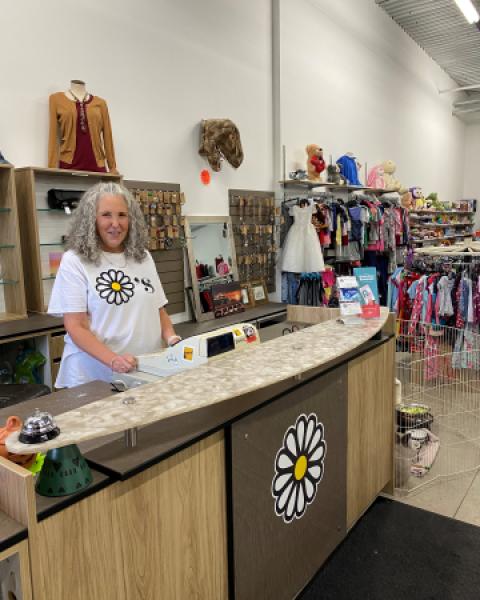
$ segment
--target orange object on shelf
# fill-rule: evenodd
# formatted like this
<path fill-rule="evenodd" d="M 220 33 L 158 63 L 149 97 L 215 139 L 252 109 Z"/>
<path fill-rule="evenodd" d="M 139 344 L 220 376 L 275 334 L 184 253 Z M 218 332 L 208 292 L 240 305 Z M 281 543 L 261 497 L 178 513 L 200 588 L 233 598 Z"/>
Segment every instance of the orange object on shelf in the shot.
<path fill-rule="evenodd" d="M 27 469 L 33 464 L 36 454 L 13 454 L 8 451 L 5 445 L 6 438 L 11 434 L 21 429 L 23 424 L 22 420 L 16 416 L 9 416 L 4 427 L 0 429 L 0 456 L 9 460 Z"/>

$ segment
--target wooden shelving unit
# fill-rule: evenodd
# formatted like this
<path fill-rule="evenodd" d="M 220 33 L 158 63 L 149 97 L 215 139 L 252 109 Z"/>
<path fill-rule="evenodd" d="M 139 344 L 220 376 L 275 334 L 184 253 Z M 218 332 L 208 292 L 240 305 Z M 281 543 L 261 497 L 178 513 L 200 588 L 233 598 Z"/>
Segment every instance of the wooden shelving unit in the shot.
<path fill-rule="evenodd" d="M 292 179 L 288 180 L 281 180 L 280 183 L 284 189 L 292 188 L 290 189 L 303 189 L 312 190 L 318 188 L 326 188 L 330 190 L 343 191 L 364 191 L 378 193 L 388 193 L 388 190 L 374 188 L 366 186 L 350 185 L 342 185 L 326 182 L 315 182 L 308 180 L 299 180 Z"/>
<path fill-rule="evenodd" d="M 409 218 L 412 241 L 413 246 L 422 246 L 425 244 L 432 244 L 444 242 L 456 243 L 473 235 L 473 218 L 474 212 L 469 210 L 411 210 L 409 213 Z M 425 237 L 425 234 L 415 237 L 415 230 L 443 233 L 446 235 L 438 235 L 434 237 Z M 448 219 L 448 222 L 439 222 L 437 219 L 444 221 Z M 448 233 L 447 234 L 447 230 L 452 230 Z"/>
<path fill-rule="evenodd" d="M 55 264 L 64 248 L 62 237 L 67 233 L 69 222 L 69 215 L 62 211 L 48 208 L 47 195 L 50 188 L 83 191 L 101 181 L 110 181 L 121 182 L 121 176 L 107 173 L 101 173 L 32 167 L 23 167 L 15 170 L 18 203 L 22 216 L 19 222 L 25 283 L 26 303 L 29 311 L 42 313 L 46 311 L 55 278 Z"/>
<path fill-rule="evenodd" d="M 15 187 L 15 179 L 13 166 L 1 164 L 0 169 L 0 322 L 27 317 L 21 253 L 18 214 Z"/>

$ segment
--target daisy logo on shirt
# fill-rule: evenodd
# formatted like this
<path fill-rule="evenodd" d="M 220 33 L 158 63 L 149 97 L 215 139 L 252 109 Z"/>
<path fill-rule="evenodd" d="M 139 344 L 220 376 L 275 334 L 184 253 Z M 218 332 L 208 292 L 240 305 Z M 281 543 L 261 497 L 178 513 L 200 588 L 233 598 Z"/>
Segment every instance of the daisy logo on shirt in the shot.
<path fill-rule="evenodd" d="M 277 516 L 282 517 L 285 523 L 289 523 L 296 518 L 300 519 L 304 515 L 309 504 L 313 502 L 324 473 L 324 463 L 327 447 L 324 437 L 324 427 L 313 412 L 308 417 L 304 414 L 300 415 L 294 425 L 288 428 L 284 436 L 282 447 L 277 452 L 274 465 L 275 475 L 272 481 L 271 493 L 275 501 L 275 512 Z"/>
<path fill-rule="evenodd" d="M 109 269 L 108 271 L 102 272 L 100 274 L 96 279 L 96 289 L 102 299 L 106 300 L 110 304 L 120 305 L 129 301 L 134 294 L 134 285 L 131 280 L 123 271 L 119 270 Z"/>

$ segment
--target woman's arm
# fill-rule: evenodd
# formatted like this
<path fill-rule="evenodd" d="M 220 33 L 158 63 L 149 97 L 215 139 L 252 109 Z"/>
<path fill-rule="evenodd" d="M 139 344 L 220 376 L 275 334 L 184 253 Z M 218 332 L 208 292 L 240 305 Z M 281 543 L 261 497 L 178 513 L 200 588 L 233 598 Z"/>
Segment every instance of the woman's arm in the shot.
<path fill-rule="evenodd" d="M 169 316 L 164 307 L 159 310 L 161 329 L 162 333 L 162 337 L 168 346 L 174 345 L 174 344 L 179 342 L 182 338 L 176 334 L 173 325 Z"/>
<path fill-rule="evenodd" d="M 90 329 L 89 319 L 87 313 L 64 313 L 64 325 L 66 330 L 76 345 L 84 351 L 107 366 L 118 372 L 126 372 L 136 367 L 136 358 L 129 354 L 119 355 L 115 353 L 99 340 Z"/>

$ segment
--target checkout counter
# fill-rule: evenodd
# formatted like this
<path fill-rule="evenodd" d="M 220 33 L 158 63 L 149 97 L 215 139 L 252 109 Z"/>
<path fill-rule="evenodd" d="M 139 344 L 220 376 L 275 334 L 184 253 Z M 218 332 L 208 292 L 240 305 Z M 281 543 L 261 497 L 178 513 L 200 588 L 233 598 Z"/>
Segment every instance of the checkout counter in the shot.
<path fill-rule="evenodd" d="M 19 525 L 27 539 L 14 538 L 11 546 L 23 559 L 24 598 L 30 598 L 27 579 L 31 581 L 35 600 L 83 600 L 90 597 L 105 600 L 180 600 L 194 598 L 210 600 L 291 599 L 300 592 L 380 492 L 393 484 L 394 327 L 390 314 L 382 308 L 381 318 L 358 325 L 343 325 L 331 320 L 282 336 L 292 330 L 291 323 L 281 322 L 260 330 L 261 343 L 238 353 L 227 353 L 210 363 L 134 391 L 149 390 L 150 398 L 161 404 L 164 398 L 173 398 L 184 408 L 140 429 L 136 446 L 126 448 L 123 433 L 85 440 L 79 447 L 92 468 L 93 483 L 79 494 L 58 498 L 36 496 L 32 474 L 0 458 L 0 509 Z M 24 419 L 38 406 L 54 415 L 71 411 L 78 415 L 96 400 L 116 395 L 108 384 L 95 382 L 1 410 L 0 422 L 13 412 Z M 0 545 L 2 540 L 2 522 L 0 518 Z"/>

